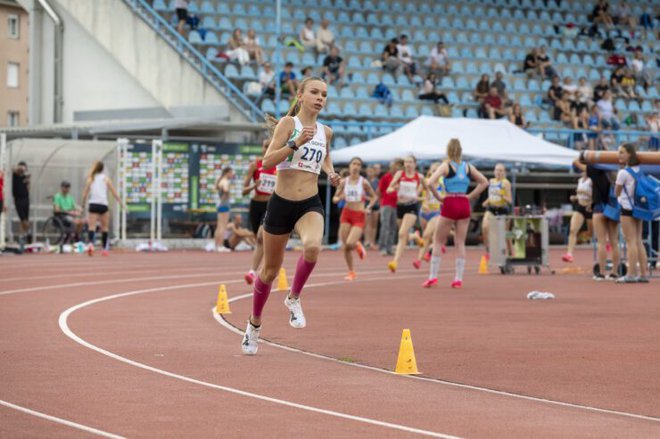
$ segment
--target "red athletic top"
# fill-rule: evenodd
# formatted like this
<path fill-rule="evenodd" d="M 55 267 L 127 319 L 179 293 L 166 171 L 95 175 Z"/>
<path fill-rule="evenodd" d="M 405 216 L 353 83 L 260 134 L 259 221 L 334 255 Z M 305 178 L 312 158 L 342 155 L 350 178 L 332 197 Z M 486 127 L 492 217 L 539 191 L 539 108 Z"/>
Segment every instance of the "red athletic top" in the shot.
<path fill-rule="evenodd" d="M 420 178 L 419 173 L 415 172 L 414 176 L 408 177 L 404 171 L 399 181 L 399 187 L 397 193 L 399 201 L 407 202 L 408 201 L 417 199 L 418 195 L 418 188 L 420 184 Z"/>
<path fill-rule="evenodd" d="M 253 181 L 261 180 L 257 188 L 255 188 L 255 193 L 259 195 L 271 195 L 274 191 L 276 180 L 277 169 L 274 167 L 268 170 L 264 170 L 262 165 L 263 160 L 256 160 L 256 168 L 253 174 Z"/>
<path fill-rule="evenodd" d="M 2 175 L 0 175 L 0 201 L 3 201 L 4 199 L 4 176 Z"/>
<path fill-rule="evenodd" d="M 379 181 L 379 189 L 381 194 L 380 201 L 381 206 L 397 207 L 397 195 L 396 191 L 392 193 L 387 193 L 387 189 L 389 186 L 394 176 L 388 171 Z"/>

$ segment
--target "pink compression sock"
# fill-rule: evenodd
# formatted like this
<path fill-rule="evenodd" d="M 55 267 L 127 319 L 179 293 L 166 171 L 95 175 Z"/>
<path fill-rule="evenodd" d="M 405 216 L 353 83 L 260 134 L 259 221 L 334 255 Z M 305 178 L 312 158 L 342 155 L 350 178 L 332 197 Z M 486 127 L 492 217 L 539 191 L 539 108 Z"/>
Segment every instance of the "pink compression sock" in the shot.
<path fill-rule="evenodd" d="M 305 260 L 303 256 L 301 256 L 298 261 L 291 289 L 292 296 L 299 296 L 304 286 L 315 266 L 317 262 L 309 262 Z"/>
<path fill-rule="evenodd" d="M 260 318 L 262 314 L 263 309 L 268 299 L 271 289 L 271 285 L 265 283 L 257 276 L 254 284 L 253 293 L 253 310 L 252 315 L 255 317 Z"/>

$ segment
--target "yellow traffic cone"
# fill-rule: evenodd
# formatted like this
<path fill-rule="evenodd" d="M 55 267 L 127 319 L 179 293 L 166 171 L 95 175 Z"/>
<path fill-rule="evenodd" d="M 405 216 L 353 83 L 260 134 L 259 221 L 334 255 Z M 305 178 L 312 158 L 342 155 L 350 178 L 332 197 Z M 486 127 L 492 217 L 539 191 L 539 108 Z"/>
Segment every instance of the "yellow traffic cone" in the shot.
<path fill-rule="evenodd" d="M 480 261 L 478 273 L 481 274 L 488 274 L 488 262 L 486 256 L 482 256 Z"/>
<path fill-rule="evenodd" d="M 220 285 L 218 295 L 216 307 L 216 312 L 219 314 L 231 314 L 229 306 L 228 298 L 226 288 L 224 284 Z"/>
<path fill-rule="evenodd" d="M 286 272 L 284 267 L 281 267 L 279 272 L 278 281 L 278 286 L 277 288 L 279 291 L 288 292 L 289 288 Z"/>
<path fill-rule="evenodd" d="M 396 374 L 403 374 L 407 375 L 414 374 L 420 374 L 417 368 L 413 345 L 409 329 L 404 329 L 402 335 L 399 351 L 397 363 L 395 371 Z"/>

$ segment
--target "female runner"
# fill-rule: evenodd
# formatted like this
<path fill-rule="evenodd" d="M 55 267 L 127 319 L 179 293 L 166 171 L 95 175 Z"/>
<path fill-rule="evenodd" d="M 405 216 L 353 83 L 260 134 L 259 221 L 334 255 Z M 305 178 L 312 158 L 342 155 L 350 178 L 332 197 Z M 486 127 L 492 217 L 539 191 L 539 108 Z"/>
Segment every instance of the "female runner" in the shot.
<path fill-rule="evenodd" d="M 434 245 L 431 260 L 429 278 L 424 282 L 423 287 L 428 288 L 437 284 L 437 279 L 441 260 L 440 253 L 440 246 L 447 238 L 452 226 L 455 225 L 455 232 L 454 241 L 457 253 L 455 278 L 451 285 L 452 289 L 462 287 L 462 280 L 465 264 L 465 241 L 470 220 L 471 212 L 470 201 L 476 199 L 488 186 L 488 180 L 473 166 L 462 160 L 462 148 L 458 139 L 451 139 L 447 147 L 447 155 L 449 160 L 444 162 L 435 172 L 429 183 L 431 188 L 435 187 L 440 177 L 444 177 L 446 195 L 438 198 L 442 201 L 441 216 L 434 237 Z M 468 190 L 470 180 L 476 181 L 477 185 L 469 194 Z"/>
<path fill-rule="evenodd" d="M 122 202 L 113 185 L 111 180 L 103 173 L 104 167 L 103 162 L 97 161 L 93 164 L 86 181 L 82 198 L 82 206 L 88 205 L 88 246 L 87 251 L 89 256 L 92 256 L 94 251 L 95 233 L 98 221 L 101 225 L 102 239 L 102 256 L 108 256 L 109 248 L 108 244 L 109 228 L 109 207 L 108 192 L 109 190 L 119 205 L 122 206 Z"/>
<path fill-rule="evenodd" d="M 395 252 L 394 259 L 388 263 L 388 268 L 392 273 L 396 272 L 399 261 L 406 247 L 409 237 L 409 232 L 416 222 L 420 207 L 420 193 L 422 189 L 428 190 L 425 180 L 417 171 L 417 165 L 415 157 L 411 156 L 404 158 L 404 169 L 397 172 L 386 191 L 389 193 L 397 192 L 397 217 L 400 221 L 399 233 L 397 245 Z M 416 235 L 415 238 L 419 247 L 423 247 L 422 239 Z M 437 193 L 434 187 L 433 191 Z"/>
<path fill-rule="evenodd" d="M 577 185 L 576 195 L 572 195 L 570 198 L 571 201 L 576 203 L 576 208 L 571 217 L 567 253 L 562 256 L 562 260 L 566 262 L 573 262 L 573 251 L 577 241 L 577 236 L 584 222 L 587 222 L 589 231 L 591 231 L 592 215 L 592 201 L 593 185 L 591 179 L 586 175 L 586 168 L 582 173 Z"/>
<path fill-rule="evenodd" d="M 297 93 L 297 100 L 286 115 L 276 123 L 271 141 L 263 160 L 263 169 L 270 169 L 277 165 L 278 176 L 274 192 L 269 201 L 263 224 L 264 258 L 263 266 L 254 283 L 252 314 L 248 320 L 245 335 L 242 341 L 243 354 L 253 355 L 257 353 L 262 319 L 262 311 L 270 293 L 272 283 L 281 267 L 290 233 L 295 229 L 303 243 L 303 254 L 298 261 L 291 288 L 284 302 L 290 313 L 289 324 L 295 328 L 304 328 L 306 324 L 300 301 L 300 294 L 316 263 L 320 252 L 324 226 L 324 212 L 318 192 L 318 177 L 322 169 L 328 176 L 329 181 L 334 187 L 340 183 L 340 176 L 334 171 L 329 152 L 333 131 L 317 121 L 318 114 L 324 108 L 327 97 L 327 85 L 321 78 L 311 77 L 302 81 Z"/>
<path fill-rule="evenodd" d="M 482 238 L 486 251 L 486 257 L 489 258 L 489 231 L 490 219 L 494 216 L 508 215 L 511 211 L 512 197 L 512 193 L 511 184 L 506 177 L 506 170 L 504 164 L 498 163 L 494 169 L 494 178 L 489 180 L 488 193 L 488 197 L 482 205 L 487 209 L 483 216 L 482 225 Z"/>
<path fill-rule="evenodd" d="M 426 190 L 423 194 L 423 198 L 422 207 L 420 215 L 420 222 L 422 227 L 423 233 L 422 237 L 424 244 L 419 250 L 417 259 L 413 261 L 413 266 L 417 269 L 421 269 L 421 260 L 430 261 L 430 256 L 429 249 L 433 241 L 433 236 L 439 220 L 441 204 L 432 191 Z M 441 164 L 437 162 L 432 164 L 427 173 L 426 180 L 428 186 L 430 178 Z M 444 193 L 444 183 L 441 177 L 436 189 L 440 194 Z M 444 254 L 446 250 L 443 242 L 441 250 Z"/>
<path fill-rule="evenodd" d="M 263 159 L 271 139 L 265 139 L 262 144 L 262 156 L 250 164 L 244 179 L 244 183 L 243 196 L 254 190 L 254 194 L 250 202 L 249 211 L 250 227 L 256 238 L 256 245 L 253 253 L 251 270 L 244 277 L 247 284 L 250 285 L 254 282 L 263 257 L 263 229 L 262 224 L 268 202 L 274 190 L 276 182 L 276 169 L 272 168 L 268 170 L 263 170 Z"/>
<path fill-rule="evenodd" d="M 360 259 L 364 259 L 366 255 L 366 250 L 360 242 L 365 225 L 367 216 L 375 204 L 378 198 L 369 181 L 360 175 L 363 163 L 360 158 L 356 157 L 351 160 L 349 167 L 349 174 L 340 184 L 333 198 L 334 203 L 343 199 L 346 203 L 343 208 L 340 219 L 339 236 L 342 243 L 345 260 L 349 271 L 345 279 L 351 281 L 356 279 L 354 268 L 352 251 L 355 249 Z M 369 204 L 365 207 L 365 193 L 369 198 Z"/>
<path fill-rule="evenodd" d="M 214 238 L 215 238 L 216 251 L 221 252 L 228 252 L 232 250 L 225 247 L 223 242 L 224 240 L 226 228 L 229 221 L 231 207 L 230 202 L 231 179 L 235 176 L 231 167 L 225 167 L 222 171 L 220 177 L 216 180 L 215 187 L 218 193 L 219 201 L 217 208 L 217 220 Z"/>

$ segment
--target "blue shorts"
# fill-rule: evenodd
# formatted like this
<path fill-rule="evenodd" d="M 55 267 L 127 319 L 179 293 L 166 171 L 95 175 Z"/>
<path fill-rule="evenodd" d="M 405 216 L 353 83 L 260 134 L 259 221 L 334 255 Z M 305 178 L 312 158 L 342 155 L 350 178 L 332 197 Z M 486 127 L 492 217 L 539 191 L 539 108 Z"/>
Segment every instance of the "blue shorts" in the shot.
<path fill-rule="evenodd" d="M 592 206 L 592 214 L 602 214 L 604 211 L 604 206 L 606 206 L 602 203 L 594 203 Z"/>
<path fill-rule="evenodd" d="M 438 211 L 431 211 L 429 212 L 420 212 L 420 217 L 428 222 L 429 221 L 435 217 L 440 215 L 440 212 Z"/>
<path fill-rule="evenodd" d="M 230 212 L 230 206 L 226 205 L 219 205 L 217 208 L 217 213 L 226 213 Z"/>

